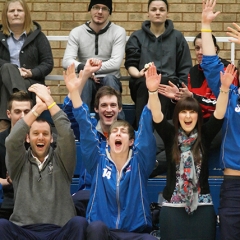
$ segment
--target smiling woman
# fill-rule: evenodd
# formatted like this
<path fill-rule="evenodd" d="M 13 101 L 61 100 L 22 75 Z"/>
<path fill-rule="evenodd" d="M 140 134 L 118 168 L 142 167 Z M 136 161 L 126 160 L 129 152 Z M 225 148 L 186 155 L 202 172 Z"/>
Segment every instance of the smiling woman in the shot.
<path fill-rule="evenodd" d="M 4 130 L 9 124 L 8 119 L 6 114 L 7 110 L 7 100 L 12 93 L 22 90 L 27 92 L 28 87 L 35 83 L 39 83 L 44 84 L 45 78 L 53 69 L 53 58 L 51 48 L 47 38 L 42 32 L 39 24 L 32 21 L 29 8 L 25 0 L 7 0 L 2 11 L 2 25 L 0 25 L 0 40 L 1 38 L 0 47 L 0 132 Z M 36 95 L 28 93 L 34 101 Z"/>
<path fill-rule="evenodd" d="M 233 64 L 228 66 L 225 73 L 220 75 L 221 79 L 221 87 L 215 111 L 207 122 L 203 124 L 202 111 L 200 106 L 197 100 L 191 97 L 183 98 L 177 102 L 173 115 L 173 125 L 168 122 L 162 111 L 160 101 L 155 90 L 161 81 L 161 77 L 157 73 L 156 68 L 153 64 L 146 72 L 146 83 L 149 93 L 149 104 L 153 117 L 155 129 L 163 140 L 165 146 L 167 162 L 167 182 L 163 192 L 164 201 L 163 202 L 160 216 L 161 236 L 161 240 L 190 239 L 206 239 L 210 240 L 215 239 L 215 231 L 216 219 L 208 181 L 208 153 L 212 141 L 222 126 L 228 101 L 229 86 L 236 74 Z"/>

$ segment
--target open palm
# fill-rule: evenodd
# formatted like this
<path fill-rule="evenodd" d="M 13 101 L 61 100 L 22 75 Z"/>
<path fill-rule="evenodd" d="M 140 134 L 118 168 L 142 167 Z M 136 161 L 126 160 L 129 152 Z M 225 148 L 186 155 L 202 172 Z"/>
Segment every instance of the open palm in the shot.
<path fill-rule="evenodd" d="M 227 89 L 229 88 L 233 80 L 237 73 L 237 70 L 236 70 L 234 65 L 233 64 L 229 64 L 226 69 L 224 73 L 222 72 L 220 72 L 220 78 L 222 86 Z"/>
<path fill-rule="evenodd" d="M 216 18 L 219 13 L 220 15 L 220 11 L 214 12 L 214 9 L 216 4 L 216 0 L 207 0 L 205 4 L 205 1 L 203 0 L 202 15 L 202 21 L 203 23 L 207 23 L 209 24 Z"/>
<path fill-rule="evenodd" d="M 79 76 L 78 78 L 76 75 L 75 70 L 75 66 L 76 65 L 72 64 L 67 68 L 67 70 L 63 72 L 64 80 L 67 88 L 69 92 L 71 92 L 79 88 L 79 87 L 81 83 L 82 75 L 82 71 L 80 71 Z"/>
<path fill-rule="evenodd" d="M 158 75 L 156 69 L 155 65 L 153 63 L 145 73 L 146 81 L 146 85 L 149 91 L 157 91 L 158 89 L 159 84 L 161 79 L 161 75 Z"/>

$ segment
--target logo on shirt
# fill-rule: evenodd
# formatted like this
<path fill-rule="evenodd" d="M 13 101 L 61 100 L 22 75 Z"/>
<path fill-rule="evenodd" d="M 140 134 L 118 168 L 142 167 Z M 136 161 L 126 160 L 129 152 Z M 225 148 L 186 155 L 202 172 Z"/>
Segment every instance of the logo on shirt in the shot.
<path fill-rule="evenodd" d="M 237 106 L 235 108 L 235 112 L 240 112 L 240 107 L 237 103 Z"/>
<path fill-rule="evenodd" d="M 105 168 L 103 168 L 103 172 L 102 177 L 106 177 L 108 179 L 112 178 L 111 177 L 111 168 L 107 167 Z"/>

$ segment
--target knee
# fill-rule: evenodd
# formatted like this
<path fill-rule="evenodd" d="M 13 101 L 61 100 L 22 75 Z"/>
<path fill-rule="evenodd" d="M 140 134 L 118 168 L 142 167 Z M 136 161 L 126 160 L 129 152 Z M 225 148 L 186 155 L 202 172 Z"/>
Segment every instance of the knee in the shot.
<path fill-rule="evenodd" d="M 95 221 L 91 223 L 88 225 L 87 232 L 89 236 L 91 233 L 95 233 L 96 234 L 101 235 L 101 233 L 105 234 L 108 233 L 108 228 L 103 222 L 99 221 Z"/>
<path fill-rule="evenodd" d="M 1 67 L 0 69 L 2 73 L 4 71 L 14 69 L 12 68 L 16 69 L 16 66 L 10 63 L 4 63 Z"/>
<path fill-rule="evenodd" d="M 9 220 L 1 218 L 0 221 L 0 230 L 1 234 L 4 230 L 10 229 L 9 228 L 10 223 Z"/>
<path fill-rule="evenodd" d="M 121 90 L 121 82 L 113 75 L 108 75 L 104 77 L 103 81 L 103 85 L 111 87 L 120 92 Z"/>
<path fill-rule="evenodd" d="M 70 223 L 72 228 L 77 228 L 78 230 L 79 226 L 83 226 L 81 227 L 86 230 L 88 225 L 88 223 L 86 219 L 86 218 L 78 216 L 77 216 L 73 217 L 73 218 L 69 220 L 69 225 Z"/>

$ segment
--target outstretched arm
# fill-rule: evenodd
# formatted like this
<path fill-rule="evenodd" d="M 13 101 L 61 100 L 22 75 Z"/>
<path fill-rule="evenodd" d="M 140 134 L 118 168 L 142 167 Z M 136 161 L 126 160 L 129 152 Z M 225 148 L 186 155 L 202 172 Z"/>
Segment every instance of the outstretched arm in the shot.
<path fill-rule="evenodd" d="M 219 95 L 220 81 L 220 72 L 225 70 L 224 69 L 224 65 L 219 59 L 216 53 L 215 47 L 213 42 L 211 30 L 211 22 L 217 17 L 220 12 L 214 12 L 214 8 L 216 4 L 216 0 L 206 0 L 206 3 L 204 2 L 205 0 L 203 0 L 202 9 L 202 30 L 201 28 L 202 36 L 202 41 L 203 57 L 201 65 L 202 68 L 206 79 L 209 86 L 213 92 L 216 97 Z"/>
<path fill-rule="evenodd" d="M 157 123 L 161 122 L 163 118 L 163 114 L 161 110 L 161 104 L 158 95 L 158 89 L 161 78 L 161 75 L 158 75 L 154 64 L 152 64 L 146 72 L 145 74 L 146 80 L 146 85 L 148 89 L 149 95 L 148 105 L 152 113 L 153 119 L 153 121 Z"/>
<path fill-rule="evenodd" d="M 230 90 L 230 86 L 233 80 L 237 73 L 237 71 L 234 65 L 233 64 L 229 64 L 226 69 L 224 73 L 222 72 L 220 72 L 221 85 L 219 94 L 217 99 L 216 108 L 214 112 L 214 116 L 218 119 L 222 119 L 224 116 L 225 115 L 228 102 L 229 94 Z"/>

